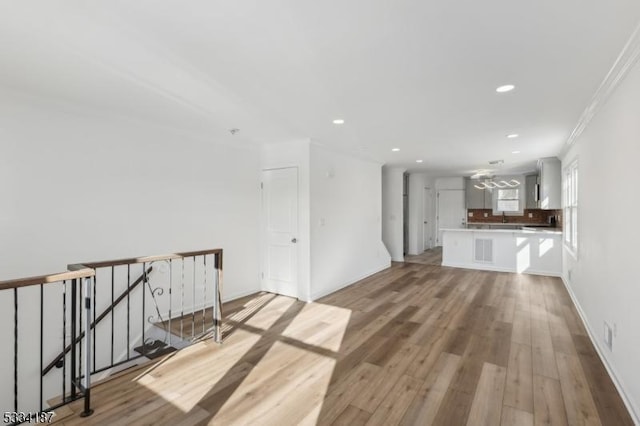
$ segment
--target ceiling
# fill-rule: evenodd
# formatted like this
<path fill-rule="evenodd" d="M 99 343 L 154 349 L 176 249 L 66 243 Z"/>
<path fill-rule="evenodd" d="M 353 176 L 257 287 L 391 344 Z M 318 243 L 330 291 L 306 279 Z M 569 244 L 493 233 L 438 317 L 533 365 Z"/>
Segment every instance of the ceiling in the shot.
<path fill-rule="evenodd" d="M 437 175 L 470 175 L 480 169 L 490 169 L 489 160 L 504 159 L 504 165 L 494 173 L 532 170 L 537 158 L 557 155 L 640 19 L 640 3 L 635 0 L 542 0 L 531 2 L 512 0 L 406 1 L 358 0 L 188 1 L 25 1 L 0 3 L 0 89 L 19 91 L 112 113 L 215 136 L 236 127 L 238 143 L 272 143 L 305 138 L 384 163 Z M 511 82 L 517 89 L 498 95 L 495 88 Z M 331 122 L 338 118 L 346 120 L 341 126 Z M 513 132 L 518 138 L 506 139 Z"/>

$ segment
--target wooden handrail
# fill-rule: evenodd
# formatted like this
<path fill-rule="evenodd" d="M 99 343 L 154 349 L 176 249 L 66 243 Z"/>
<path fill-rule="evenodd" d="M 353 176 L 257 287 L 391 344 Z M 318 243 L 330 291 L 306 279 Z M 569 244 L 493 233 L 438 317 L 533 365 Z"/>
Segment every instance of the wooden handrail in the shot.
<path fill-rule="evenodd" d="M 65 272 L 53 274 L 30 277 L 3 281 L 0 281 L 0 290 L 4 290 L 35 285 L 46 284 L 81 278 L 91 277 L 95 275 L 95 270 L 86 267 L 78 268 Z"/>
<path fill-rule="evenodd" d="M 148 263 L 158 261 L 191 257 L 212 254 L 217 254 L 222 253 L 222 249 L 216 248 L 217 249 L 212 249 L 188 252 L 178 253 L 163 255 L 149 256 L 114 260 L 91 262 L 86 262 L 68 265 L 69 271 L 80 270 L 90 268 L 94 269 L 99 268 L 131 264 Z"/>

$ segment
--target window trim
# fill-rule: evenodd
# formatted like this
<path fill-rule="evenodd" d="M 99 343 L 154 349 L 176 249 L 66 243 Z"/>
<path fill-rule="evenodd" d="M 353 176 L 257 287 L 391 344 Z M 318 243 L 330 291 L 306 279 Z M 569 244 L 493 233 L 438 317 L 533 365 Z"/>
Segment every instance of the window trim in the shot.
<path fill-rule="evenodd" d="M 579 230 L 578 232 L 579 222 L 578 218 L 579 210 L 579 174 L 578 159 L 576 158 L 569 163 L 563 170 L 563 204 L 562 209 L 564 217 L 563 220 L 563 244 L 567 251 L 577 260 L 579 249 Z"/>
<path fill-rule="evenodd" d="M 503 214 L 506 216 L 524 216 L 525 202 L 524 198 L 525 192 L 522 184 L 517 187 L 513 188 L 498 188 L 493 190 L 492 202 L 493 212 L 493 216 L 502 216 Z M 512 211 L 504 211 L 498 209 L 499 195 L 499 189 L 513 189 L 518 191 L 518 198 L 508 199 L 504 200 L 518 200 L 518 210 Z"/>
<path fill-rule="evenodd" d="M 511 213 L 516 213 L 521 211 L 521 203 L 520 188 L 509 188 L 507 189 L 500 188 L 496 189 L 497 193 L 496 200 L 496 210 L 500 212 Z M 500 201 L 517 201 L 517 210 L 503 210 L 498 207 L 500 205 Z M 501 198 L 500 196 L 502 191 L 515 191 L 517 197 L 513 198 Z"/>

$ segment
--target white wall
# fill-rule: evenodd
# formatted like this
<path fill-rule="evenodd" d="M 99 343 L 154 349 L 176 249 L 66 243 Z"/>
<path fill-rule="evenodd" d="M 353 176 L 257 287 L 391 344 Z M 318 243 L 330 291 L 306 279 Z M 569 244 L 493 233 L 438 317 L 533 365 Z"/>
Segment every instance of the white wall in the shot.
<path fill-rule="evenodd" d="M 259 152 L 255 147 L 233 144 L 207 136 L 194 136 L 149 123 L 129 121 L 106 113 L 74 107 L 2 90 L 0 103 L 0 280 L 63 271 L 68 263 L 150 255 L 219 247 L 224 248 L 224 277 L 223 298 L 228 299 L 259 291 Z M 21 375 L 30 375 L 39 352 L 32 328 L 39 324 L 39 291 L 30 289 L 20 293 L 20 343 Z M 12 296 L 5 291 L 0 297 L 0 341 L 9 342 L 0 352 L 0 364 L 13 366 L 12 325 Z M 51 321 L 49 308 L 60 311 L 61 287 L 45 288 L 47 314 L 45 325 L 54 329 L 45 335 L 45 347 L 62 348 L 62 316 L 55 315 Z M 0 383 L 11 383 L 12 367 L 1 370 Z M 0 388 L 0 406 L 9 410 L 7 395 Z M 38 394 L 27 386 L 21 391 L 21 399 Z M 45 351 L 45 363 L 54 356 L 53 351 Z"/>
<path fill-rule="evenodd" d="M 403 231 L 403 176 L 405 169 L 382 167 L 382 239 L 393 261 L 404 262 Z"/>
<path fill-rule="evenodd" d="M 63 270 L 68 263 L 219 247 L 224 249 L 225 282 L 224 295 L 229 298 L 258 290 L 258 260 L 259 152 L 256 148 L 219 143 L 207 137 L 193 137 L 163 128 L 68 108 L 42 100 L 4 93 L 0 109 L 3 118 L 0 157 L 0 199 L 3 205 L 0 211 L 0 277 L 4 279 Z"/>
<path fill-rule="evenodd" d="M 298 168 L 298 208 L 299 214 L 298 219 L 299 233 L 297 246 L 298 250 L 298 299 L 303 300 L 310 300 L 311 267 L 310 208 L 310 140 L 306 139 L 298 141 L 292 141 L 262 146 L 261 154 L 261 166 L 262 170 L 292 167 Z"/>
<path fill-rule="evenodd" d="M 465 186 L 464 177 L 443 177 L 435 179 L 435 184 L 436 190 L 464 190 Z"/>
<path fill-rule="evenodd" d="M 637 269 L 640 238 L 640 228 L 637 223 L 640 201 L 638 194 L 638 160 L 640 156 L 640 122 L 637 115 L 640 110 L 640 67 L 637 63 L 569 151 L 562 156 L 563 168 L 577 158 L 579 163 L 579 247 L 577 260 L 564 249 L 563 268 L 564 279 L 573 294 L 600 351 L 633 407 L 636 421 L 640 421 L 640 327 L 640 308 L 640 289 Z M 603 325 L 605 321 L 617 328 L 612 352 L 603 344 Z"/>
<path fill-rule="evenodd" d="M 327 294 L 390 266 L 390 257 L 382 243 L 381 212 L 381 164 L 360 159 L 340 153 L 316 144 L 312 144 L 310 160 L 311 204 L 311 300 Z"/>

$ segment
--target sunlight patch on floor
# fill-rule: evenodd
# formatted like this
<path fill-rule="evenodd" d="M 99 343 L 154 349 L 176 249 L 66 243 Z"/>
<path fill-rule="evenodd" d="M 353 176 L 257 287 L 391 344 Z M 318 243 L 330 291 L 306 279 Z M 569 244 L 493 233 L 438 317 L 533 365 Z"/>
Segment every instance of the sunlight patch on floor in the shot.
<path fill-rule="evenodd" d="M 153 392 L 182 411 L 186 413 L 192 410 L 198 402 L 226 376 L 232 368 L 236 367 L 239 360 L 260 340 L 261 336 L 247 331 L 239 330 L 235 334 L 238 343 L 216 351 L 210 345 L 203 343 L 186 348 L 181 351 L 148 374 L 143 375 L 136 380 L 138 384 Z"/>
<path fill-rule="evenodd" d="M 325 396 L 336 363 L 335 359 L 280 342 L 276 342 L 225 403 L 209 424 L 251 424 L 270 425 L 297 424 L 303 420 L 308 424 L 314 424 L 320 412 L 318 408 Z M 308 408 L 314 407 L 311 413 Z M 315 413 L 316 418 L 310 418 Z"/>
<path fill-rule="evenodd" d="M 259 296 L 251 300 L 244 304 L 242 309 L 230 315 L 226 315 L 224 319 L 229 319 L 234 321 L 241 322 L 261 309 L 265 306 L 272 300 L 276 297 L 276 295 L 267 293 Z"/>
<path fill-rule="evenodd" d="M 281 296 L 267 302 L 265 306 L 268 305 L 268 309 L 263 309 L 259 311 L 252 317 L 245 321 L 246 325 L 264 330 L 269 329 L 293 304 L 297 302 L 297 299 Z"/>
<path fill-rule="evenodd" d="M 302 342 L 306 344 L 315 346 L 335 352 L 339 350 L 347 327 L 351 318 L 352 310 L 334 306 L 317 303 L 312 303 L 306 305 L 282 334 L 282 335 Z M 323 318 L 320 322 L 318 318 Z"/>

